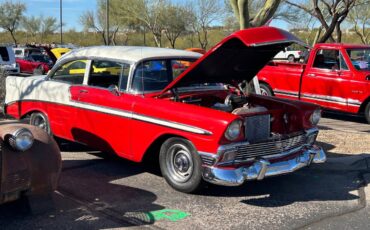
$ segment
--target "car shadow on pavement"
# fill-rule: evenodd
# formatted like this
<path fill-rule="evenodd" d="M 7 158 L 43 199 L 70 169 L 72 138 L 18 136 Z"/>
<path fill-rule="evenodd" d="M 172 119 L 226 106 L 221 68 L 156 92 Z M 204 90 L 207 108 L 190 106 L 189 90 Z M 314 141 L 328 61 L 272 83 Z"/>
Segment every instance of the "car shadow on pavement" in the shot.
<path fill-rule="evenodd" d="M 150 212 L 150 210 L 160 210 L 150 207 L 156 199 L 154 194 L 146 194 L 147 191 L 141 191 L 147 186 L 150 191 L 152 187 L 165 185 L 157 183 L 165 178 L 141 181 L 137 178 L 141 178 L 143 174 L 149 173 L 150 177 L 160 177 L 160 170 L 153 170 L 154 166 L 149 164 L 136 163 L 116 157 L 104 157 L 105 153 L 97 152 L 93 152 L 89 154 L 96 158 L 88 160 L 63 160 L 63 174 L 60 185 L 60 190 L 66 192 L 79 199 L 84 199 L 93 202 L 96 197 L 105 204 L 109 205 L 114 204 L 114 209 L 122 213 L 127 213 L 139 211 Z M 352 192 L 359 188 L 359 176 L 358 172 L 348 171 L 334 171 L 326 169 L 325 163 L 308 167 L 287 175 L 265 179 L 261 181 L 250 181 L 239 187 L 227 187 L 212 185 L 208 185 L 196 195 L 208 197 L 241 197 L 240 202 L 250 205 L 265 207 L 277 207 L 289 205 L 298 202 L 323 201 L 355 201 L 360 197 Z M 328 151 L 334 148 L 335 146 L 325 143 L 319 143 Z M 85 169 L 73 166 L 75 165 L 89 165 Z M 141 189 L 136 191 L 136 185 Z M 121 185 L 113 185 L 112 180 L 115 183 Z M 179 194 L 182 196 L 189 196 L 185 194 Z M 168 188 L 162 190 L 167 192 Z M 124 194 L 121 196 L 117 196 L 117 194 Z M 86 191 L 86 193 L 81 193 L 81 191 Z"/>

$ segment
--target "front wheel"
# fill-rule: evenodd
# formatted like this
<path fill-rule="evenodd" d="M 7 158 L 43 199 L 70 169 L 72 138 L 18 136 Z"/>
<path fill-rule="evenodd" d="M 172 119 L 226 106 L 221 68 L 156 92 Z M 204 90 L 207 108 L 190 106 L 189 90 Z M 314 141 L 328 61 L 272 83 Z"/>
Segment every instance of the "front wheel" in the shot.
<path fill-rule="evenodd" d="M 36 112 L 37 113 L 32 113 L 30 119 L 30 124 L 34 126 L 36 126 L 42 129 L 50 135 L 51 135 L 51 131 L 50 124 L 46 116 L 42 113 Z"/>
<path fill-rule="evenodd" d="M 202 165 L 200 157 L 192 143 L 186 139 L 174 137 L 175 138 L 170 138 L 163 143 L 160 150 L 159 161 L 162 174 L 171 187 L 181 192 L 187 193 L 191 193 L 195 192 L 201 188 L 203 183 L 202 174 Z"/>
<path fill-rule="evenodd" d="M 366 105 L 364 113 L 365 117 L 365 118 L 370 125 L 370 103 L 369 101 L 367 105 Z"/>
<path fill-rule="evenodd" d="M 289 62 L 294 62 L 295 60 L 295 59 L 294 55 L 289 55 L 287 59 L 288 59 Z"/>
<path fill-rule="evenodd" d="M 269 86 L 270 85 L 268 85 L 264 83 L 260 83 L 260 87 L 261 95 L 268 96 L 273 96 L 273 92 Z"/>

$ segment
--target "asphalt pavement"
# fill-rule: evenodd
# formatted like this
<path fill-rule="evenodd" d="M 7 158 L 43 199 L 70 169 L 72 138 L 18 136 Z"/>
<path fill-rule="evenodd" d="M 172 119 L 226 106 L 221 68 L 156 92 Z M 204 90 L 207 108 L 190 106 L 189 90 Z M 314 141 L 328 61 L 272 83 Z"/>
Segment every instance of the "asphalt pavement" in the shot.
<path fill-rule="evenodd" d="M 32 214 L 25 199 L 0 207 L 0 229 L 82 229 L 143 228 L 166 229 L 370 229 L 370 212 L 368 204 L 370 196 L 370 190 L 367 186 L 370 182 L 370 148 L 368 153 L 329 158 L 327 164 L 313 165 L 291 174 L 248 183 L 238 187 L 225 187 L 210 185 L 198 194 L 192 195 L 177 192 L 170 188 L 161 176 L 158 167 L 153 163 L 139 164 L 116 158 L 108 157 L 103 153 L 89 150 L 79 145 L 65 143 L 61 145 L 63 162 L 63 168 L 59 188 L 53 195 L 54 206 L 40 214 Z M 335 120 L 327 116 L 319 125 L 325 128 L 338 131 L 338 135 L 348 127 L 365 135 L 369 135 L 370 126 L 356 120 Z"/>

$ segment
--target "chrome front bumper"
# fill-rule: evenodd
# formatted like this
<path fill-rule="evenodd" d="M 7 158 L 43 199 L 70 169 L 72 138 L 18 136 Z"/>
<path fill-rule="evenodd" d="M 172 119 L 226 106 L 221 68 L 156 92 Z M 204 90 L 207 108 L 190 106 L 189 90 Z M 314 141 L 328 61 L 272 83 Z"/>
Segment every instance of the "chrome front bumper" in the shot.
<path fill-rule="evenodd" d="M 326 160 L 326 155 L 322 148 L 314 145 L 308 149 L 302 151 L 302 153 L 296 157 L 288 160 L 271 163 L 267 160 L 262 158 L 255 160 L 251 166 L 247 167 L 241 167 L 234 169 L 219 168 L 210 166 L 204 166 L 203 172 L 203 176 L 204 180 L 214 184 L 222 185 L 227 186 L 237 186 L 242 184 L 246 181 L 251 180 L 261 180 L 267 177 L 281 175 L 293 172 L 299 169 L 309 165 L 312 163 L 324 163 Z"/>

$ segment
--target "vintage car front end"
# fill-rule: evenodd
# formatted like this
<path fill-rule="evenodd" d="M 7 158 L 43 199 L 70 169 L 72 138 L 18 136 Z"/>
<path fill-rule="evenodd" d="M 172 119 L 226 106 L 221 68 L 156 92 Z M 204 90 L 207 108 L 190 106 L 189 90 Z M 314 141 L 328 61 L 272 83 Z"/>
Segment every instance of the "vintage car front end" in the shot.
<path fill-rule="evenodd" d="M 42 130 L 32 126 L 19 123 L 12 121 L 1 121 L 0 126 L 0 204 L 16 200 L 23 196 L 38 196 L 42 197 L 48 195 L 55 190 L 58 182 L 61 169 L 61 157 L 59 149 L 55 141 Z"/>
<path fill-rule="evenodd" d="M 324 163 L 326 160 L 326 155 L 322 148 L 314 144 L 318 133 L 318 128 L 313 128 L 302 132 L 284 136 L 278 138 L 272 137 L 257 143 L 249 143 L 248 141 L 229 144 L 220 146 L 216 154 L 200 153 L 203 163 L 203 179 L 211 183 L 228 186 L 237 186 L 242 184 L 246 181 L 253 180 L 261 180 L 267 177 L 281 175 L 293 172 L 312 163 Z"/>

